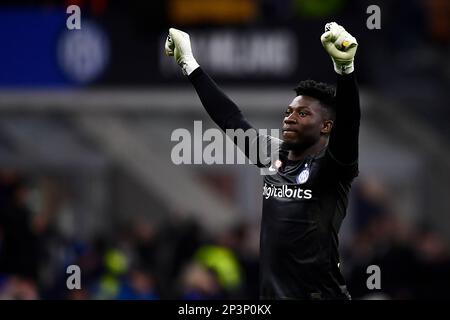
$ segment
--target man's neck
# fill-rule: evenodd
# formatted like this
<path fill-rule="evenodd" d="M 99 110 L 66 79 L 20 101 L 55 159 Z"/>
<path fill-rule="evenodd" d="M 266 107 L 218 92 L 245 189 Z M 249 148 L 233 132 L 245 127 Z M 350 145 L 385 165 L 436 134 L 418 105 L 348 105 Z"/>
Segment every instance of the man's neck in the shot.
<path fill-rule="evenodd" d="M 326 139 L 319 139 L 316 143 L 312 145 L 305 149 L 295 149 L 289 150 L 288 157 L 289 160 L 301 160 L 307 157 L 308 156 L 313 155 L 318 153 L 322 150 L 327 146 L 328 140 Z"/>

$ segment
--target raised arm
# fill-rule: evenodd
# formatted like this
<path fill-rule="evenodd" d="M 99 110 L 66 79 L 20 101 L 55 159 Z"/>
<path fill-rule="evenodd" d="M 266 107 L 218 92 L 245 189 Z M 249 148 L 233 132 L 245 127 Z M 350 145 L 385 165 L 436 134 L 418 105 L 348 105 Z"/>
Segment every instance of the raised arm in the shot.
<path fill-rule="evenodd" d="M 330 138 L 328 147 L 331 154 L 336 160 L 342 164 L 352 164 L 356 162 L 358 158 L 358 143 L 360 120 L 361 115 L 358 88 L 354 71 L 354 58 L 358 44 L 355 38 L 348 33 L 343 27 L 333 22 L 325 25 L 325 32 L 321 38 L 322 44 L 332 59 L 337 76 L 336 101 L 336 118 Z"/>
<path fill-rule="evenodd" d="M 334 129 L 332 131 L 329 142 L 329 148 L 331 153 L 335 158 L 335 159 L 344 164 L 353 164 L 358 158 L 358 150 L 360 118 L 361 116 L 358 90 L 354 73 L 353 71 L 351 74 L 345 75 L 338 75 L 336 94 L 336 120 Z"/>
<path fill-rule="evenodd" d="M 241 112 L 237 106 L 218 86 L 201 68 L 197 68 L 193 73 L 188 76 L 196 91 L 205 109 L 214 122 L 224 131 L 227 129 L 244 129 L 242 130 L 252 129 L 252 127 L 243 116 Z"/>
<path fill-rule="evenodd" d="M 227 129 L 243 129 L 244 131 L 253 127 L 245 120 L 237 106 L 200 67 L 193 56 L 190 42 L 190 38 L 188 34 L 177 29 L 171 28 L 165 46 L 167 56 L 173 56 L 193 85 L 205 109 L 214 122 L 224 131 Z"/>
<path fill-rule="evenodd" d="M 190 41 L 189 34 L 171 27 L 165 46 L 166 54 L 174 57 L 177 62 L 194 87 L 205 109 L 214 122 L 228 135 L 227 129 L 233 130 L 229 136 L 238 147 L 252 163 L 262 168 L 267 168 L 272 162 L 271 156 L 278 153 L 279 140 L 267 135 L 259 135 L 257 131 L 248 123 L 237 106 L 200 67 L 193 56 Z"/>

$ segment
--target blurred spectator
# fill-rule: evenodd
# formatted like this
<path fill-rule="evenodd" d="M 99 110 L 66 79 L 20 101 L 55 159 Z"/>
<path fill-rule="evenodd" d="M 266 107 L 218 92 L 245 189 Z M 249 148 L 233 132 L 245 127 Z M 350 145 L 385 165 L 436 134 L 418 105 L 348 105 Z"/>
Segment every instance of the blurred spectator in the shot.
<path fill-rule="evenodd" d="M 154 283 L 154 276 L 145 269 L 140 268 L 136 268 L 132 269 L 128 276 L 126 281 L 121 286 L 118 294 L 117 299 L 122 300 L 154 300 L 159 299 L 159 297 L 155 290 Z"/>
<path fill-rule="evenodd" d="M 27 205 L 27 197 L 28 187 L 24 177 L 14 171 L 1 170 L 0 173 L 0 273 L 3 274 L 15 275 L 9 279 L 10 286 L 16 286 L 17 292 L 11 293 L 14 295 L 19 295 L 23 294 L 23 298 L 37 297 L 36 291 L 36 287 L 38 279 L 38 271 L 40 260 L 40 239 L 39 234 L 33 227 L 33 214 Z"/>
<path fill-rule="evenodd" d="M 424 226 L 419 229 L 414 239 L 414 243 L 416 251 L 417 267 L 416 273 L 411 275 L 410 281 L 415 287 L 415 299 L 446 299 L 450 298 L 448 290 L 450 286 L 450 252 L 447 244 L 433 229 Z"/>
<path fill-rule="evenodd" d="M 5 276 L 2 281 L 2 285 L 0 285 L 0 300 L 34 300 L 39 299 L 39 296 L 35 281 L 29 279 L 25 277 L 11 276 Z"/>
<path fill-rule="evenodd" d="M 187 265 L 182 272 L 180 281 L 181 289 L 180 298 L 186 300 L 199 300 L 220 299 L 224 299 L 226 296 L 224 291 L 220 285 L 216 274 L 210 269 L 199 263 L 194 262 Z"/>

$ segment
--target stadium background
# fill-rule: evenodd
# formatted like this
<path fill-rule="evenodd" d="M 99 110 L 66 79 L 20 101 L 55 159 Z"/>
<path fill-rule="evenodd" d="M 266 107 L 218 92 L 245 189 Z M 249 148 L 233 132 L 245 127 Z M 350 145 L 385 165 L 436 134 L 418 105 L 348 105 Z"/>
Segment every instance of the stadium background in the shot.
<path fill-rule="evenodd" d="M 450 276 L 450 151 L 449 147 L 450 5 L 446 0 L 382 1 L 331 0 L 178 0 L 130 2 L 125 1 L 89 0 L 81 1 L 3 1 L 0 7 L 0 299 L 243 299 L 257 298 L 258 254 L 262 185 L 258 169 L 247 165 L 174 165 L 171 160 L 171 131 L 181 127 L 193 132 L 194 120 L 203 120 L 203 130 L 214 127 L 191 87 L 173 61 L 163 55 L 163 45 L 169 26 L 190 32 L 196 59 L 239 105 L 248 119 L 258 128 L 280 128 L 283 108 L 291 101 L 296 83 L 305 78 L 334 82 L 332 63 L 318 41 L 326 21 L 338 21 L 360 41 L 356 64 L 360 86 L 363 116 L 360 139 L 360 175 L 354 183 L 348 215 L 340 233 L 343 272 L 354 299 L 420 299 L 449 298 Z M 66 9 L 71 3 L 81 6 L 81 30 L 66 30 Z M 80 265 L 82 290 L 66 290 L 66 266 Z M 366 8 L 374 3 L 381 8 L 381 30 L 368 30 Z M 368 290 L 366 268 L 374 263 L 381 268 L 381 290 Z"/>

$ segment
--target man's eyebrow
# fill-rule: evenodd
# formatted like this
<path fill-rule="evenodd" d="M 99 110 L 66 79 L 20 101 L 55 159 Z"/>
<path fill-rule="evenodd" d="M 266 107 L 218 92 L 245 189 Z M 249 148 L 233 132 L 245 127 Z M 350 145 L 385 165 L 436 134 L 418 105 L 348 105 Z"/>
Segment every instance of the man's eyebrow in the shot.
<path fill-rule="evenodd" d="M 288 106 L 287 109 L 294 109 L 292 108 L 301 109 L 310 109 L 310 107 L 308 106 L 297 106 L 299 107 Z"/>

